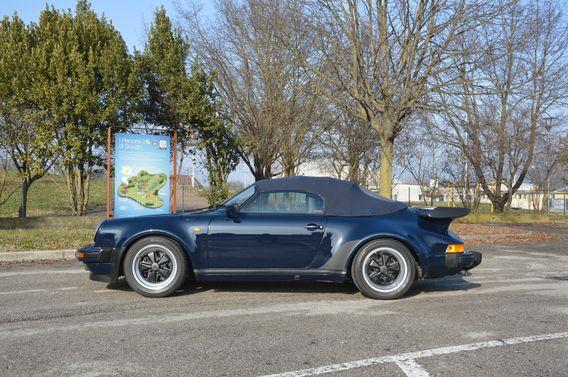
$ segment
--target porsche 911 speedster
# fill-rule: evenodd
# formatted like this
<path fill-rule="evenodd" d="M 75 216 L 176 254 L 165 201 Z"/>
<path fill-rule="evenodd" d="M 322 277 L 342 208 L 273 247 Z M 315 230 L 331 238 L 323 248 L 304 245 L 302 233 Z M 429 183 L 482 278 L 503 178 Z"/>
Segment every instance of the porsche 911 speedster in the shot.
<path fill-rule="evenodd" d="M 292 177 L 258 181 L 219 206 L 185 213 L 104 220 L 96 232 L 93 244 L 77 250 L 76 258 L 84 263 L 94 281 L 115 282 L 123 275 L 132 289 L 147 297 L 161 297 L 173 294 L 188 278 L 197 281 L 229 281 L 310 280 L 340 282 L 352 281 L 365 296 L 375 299 L 394 299 L 404 295 L 416 279 L 445 276 L 471 269 L 481 263 L 481 253 L 465 252 L 463 242 L 448 229 L 452 220 L 468 213 L 468 208 L 421 207 L 416 208 L 378 196 L 349 181 L 318 177 Z"/>

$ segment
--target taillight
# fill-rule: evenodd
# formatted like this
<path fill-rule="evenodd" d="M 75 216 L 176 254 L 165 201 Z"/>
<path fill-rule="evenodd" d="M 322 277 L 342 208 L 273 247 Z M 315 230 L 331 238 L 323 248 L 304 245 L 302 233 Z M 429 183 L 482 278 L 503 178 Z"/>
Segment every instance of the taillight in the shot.
<path fill-rule="evenodd" d="M 464 244 L 451 244 L 447 246 L 446 253 L 448 254 L 463 253 L 464 251 Z"/>

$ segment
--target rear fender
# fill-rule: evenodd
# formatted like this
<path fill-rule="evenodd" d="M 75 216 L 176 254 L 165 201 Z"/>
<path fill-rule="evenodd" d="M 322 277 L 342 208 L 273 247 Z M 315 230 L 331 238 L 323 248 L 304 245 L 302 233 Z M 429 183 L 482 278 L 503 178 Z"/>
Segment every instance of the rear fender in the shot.
<path fill-rule="evenodd" d="M 348 261 L 346 268 L 347 274 L 350 275 L 351 271 L 351 266 L 355 257 L 361 248 L 366 244 L 371 241 L 379 239 L 391 239 L 399 242 L 406 246 L 410 251 L 413 255 L 416 262 L 416 266 L 418 267 L 418 276 L 419 278 L 423 269 L 422 263 L 423 264 L 426 258 L 420 250 L 422 249 L 417 245 L 417 241 L 412 237 L 404 238 L 399 235 L 393 234 L 376 234 L 368 237 L 359 241 L 359 243 L 354 247 L 349 256 Z"/>

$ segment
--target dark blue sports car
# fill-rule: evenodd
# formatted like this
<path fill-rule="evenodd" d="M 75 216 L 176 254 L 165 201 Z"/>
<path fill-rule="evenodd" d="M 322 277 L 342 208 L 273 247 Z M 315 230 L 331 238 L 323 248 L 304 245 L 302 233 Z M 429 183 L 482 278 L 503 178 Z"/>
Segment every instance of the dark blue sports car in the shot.
<path fill-rule="evenodd" d="M 481 262 L 481 253 L 464 252 L 463 242 L 448 229 L 452 220 L 467 214 L 469 210 L 464 208 L 409 208 L 405 204 L 378 196 L 353 183 L 330 178 L 308 177 L 290 177 L 256 182 L 218 207 L 188 213 L 105 220 L 96 231 L 93 244 L 78 250 L 76 255 L 91 272 L 91 279 L 112 283 L 124 275 L 131 288 L 147 297 L 161 297 L 173 294 L 188 277 L 197 281 L 258 280 L 313 280 L 341 282 L 351 280 L 365 296 L 376 299 L 393 299 L 404 295 L 417 278 L 441 277 L 473 268 Z"/>

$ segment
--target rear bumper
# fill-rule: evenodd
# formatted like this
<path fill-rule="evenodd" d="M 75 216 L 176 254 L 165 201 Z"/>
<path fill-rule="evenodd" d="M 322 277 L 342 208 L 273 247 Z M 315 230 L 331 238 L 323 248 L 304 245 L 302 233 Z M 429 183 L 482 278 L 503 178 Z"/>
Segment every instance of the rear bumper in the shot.
<path fill-rule="evenodd" d="M 115 282 L 118 278 L 118 265 L 117 261 L 118 255 L 116 248 L 103 248 L 91 244 L 77 250 L 75 254 L 76 259 L 84 263 L 85 267 L 90 273 L 90 279 L 92 280 L 106 282 Z"/>
<path fill-rule="evenodd" d="M 424 265 L 421 265 L 422 269 L 421 277 L 426 278 L 436 278 L 455 274 L 461 271 L 472 269 L 480 264 L 482 260 L 482 254 L 478 252 L 464 252 L 466 253 L 446 254 L 439 254 L 431 256 L 427 259 L 425 261 Z"/>
<path fill-rule="evenodd" d="M 447 268 L 454 268 L 460 270 L 469 270 L 477 266 L 481 263 L 482 259 L 482 254 L 478 252 L 472 252 L 459 253 L 455 254 L 447 254 L 445 262 Z"/>

